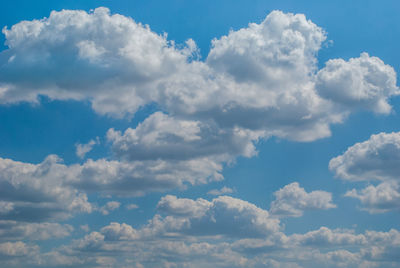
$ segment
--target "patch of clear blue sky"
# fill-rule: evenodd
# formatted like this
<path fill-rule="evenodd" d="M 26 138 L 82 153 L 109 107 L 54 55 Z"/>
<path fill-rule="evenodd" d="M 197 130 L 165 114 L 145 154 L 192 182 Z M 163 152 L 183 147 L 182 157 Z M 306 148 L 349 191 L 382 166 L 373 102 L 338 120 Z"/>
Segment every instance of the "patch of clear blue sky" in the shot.
<path fill-rule="evenodd" d="M 396 0 L 337 0 L 333 1 L 321 0 L 279 0 L 275 1 L 257 0 L 123 0 L 14 0 L 0 2 L 0 26 L 10 26 L 22 20 L 38 19 L 49 16 L 50 10 L 73 9 L 89 10 L 101 6 L 109 7 L 112 13 L 118 13 L 132 17 L 135 21 L 150 25 L 151 29 L 158 33 L 168 32 L 168 39 L 181 43 L 190 38 L 194 39 L 200 48 L 204 60 L 210 48 L 210 41 L 228 33 L 230 29 L 236 30 L 246 26 L 250 22 L 261 22 L 270 11 L 277 9 L 286 12 L 303 13 L 316 24 L 326 30 L 333 44 L 321 50 L 319 57 L 320 68 L 327 59 L 357 57 L 364 51 L 379 57 L 399 73 L 400 55 L 398 51 L 400 43 L 400 25 L 398 17 L 400 10 L 400 2 Z M 384 117 L 365 113 L 354 114 L 345 123 L 331 128 L 334 136 L 311 143 L 298 143 L 273 139 L 258 144 L 259 156 L 251 159 L 239 158 L 235 166 L 224 169 L 225 181 L 191 188 L 185 191 L 171 191 L 175 195 L 192 198 L 205 197 L 208 190 L 226 185 L 237 190 L 235 196 L 256 204 L 263 208 L 268 208 L 273 192 L 291 182 L 298 181 L 308 191 L 320 189 L 333 192 L 334 201 L 340 208 L 327 211 L 310 212 L 300 219 L 285 220 L 287 232 L 301 232 L 325 226 L 333 228 L 351 228 L 355 223 L 360 231 L 366 229 L 387 230 L 391 228 L 399 228 L 400 218 L 398 213 L 389 213 L 372 216 L 356 209 L 358 202 L 343 197 L 344 192 L 358 185 L 342 182 L 334 178 L 328 169 L 328 161 L 356 142 L 366 140 L 372 133 L 400 131 L 399 117 L 400 99 L 392 99 L 396 114 Z M 44 98 L 40 105 L 23 104 L 10 106 L 0 106 L 0 157 L 8 157 L 17 160 L 39 163 L 47 154 L 59 154 L 68 164 L 80 161 L 75 155 L 75 142 L 84 143 L 99 135 L 103 142 L 106 131 L 112 127 L 122 130 L 130 126 L 134 126 L 155 110 L 154 106 L 145 108 L 132 120 L 119 120 L 97 115 L 91 110 L 89 103 L 75 102 L 53 102 Z M 104 217 L 99 214 L 78 216 L 69 222 L 78 224 L 89 223 L 95 229 L 112 221 L 125 222 L 137 226 L 146 222 L 155 212 L 155 205 L 162 194 L 154 193 L 143 198 L 121 199 L 123 203 L 137 203 L 141 208 L 129 212 L 123 208 Z M 108 152 L 107 147 L 98 147 L 88 155 L 93 158 L 104 157 Z M 91 196 L 101 205 L 110 200 Z M 4 36 L 0 36 L 0 43 L 4 43 Z"/>

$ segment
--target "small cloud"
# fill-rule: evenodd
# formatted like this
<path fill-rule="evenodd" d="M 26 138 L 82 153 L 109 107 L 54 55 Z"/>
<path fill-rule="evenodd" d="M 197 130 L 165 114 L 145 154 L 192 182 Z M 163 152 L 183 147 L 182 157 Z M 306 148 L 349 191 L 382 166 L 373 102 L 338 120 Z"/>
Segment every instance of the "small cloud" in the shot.
<path fill-rule="evenodd" d="M 98 210 L 104 215 L 108 215 L 110 212 L 119 208 L 121 204 L 119 202 L 115 201 L 112 201 L 108 202 Z"/>
<path fill-rule="evenodd" d="M 131 210 L 137 209 L 139 206 L 135 204 L 128 204 L 127 206 L 126 204 L 126 209 Z"/>
<path fill-rule="evenodd" d="M 85 232 L 89 232 L 90 230 L 90 228 L 88 224 L 84 224 L 86 225 L 81 225 L 80 228 L 82 230 Z"/>
<path fill-rule="evenodd" d="M 211 190 L 206 194 L 212 195 L 216 195 L 214 196 L 220 195 L 233 193 L 234 191 L 234 190 L 228 187 L 225 186 L 220 189 L 221 190 L 215 189 Z"/>
<path fill-rule="evenodd" d="M 96 145 L 100 144 L 99 136 L 98 138 L 97 136 L 95 140 L 91 139 L 88 143 L 84 144 L 79 144 L 79 143 L 75 145 L 76 147 L 76 154 L 79 158 L 83 159 L 86 154 L 92 150 L 94 145 Z"/>

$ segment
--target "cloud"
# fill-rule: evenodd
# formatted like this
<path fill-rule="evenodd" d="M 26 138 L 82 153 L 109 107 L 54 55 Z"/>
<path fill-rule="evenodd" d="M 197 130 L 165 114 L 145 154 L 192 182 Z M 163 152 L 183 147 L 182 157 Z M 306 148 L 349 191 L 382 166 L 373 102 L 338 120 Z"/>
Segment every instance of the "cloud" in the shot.
<path fill-rule="evenodd" d="M 268 212 L 254 205 L 243 200 L 227 196 L 221 196 L 209 201 L 202 199 L 192 200 L 168 195 L 160 200 L 157 206 L 159 210 L 171 216 L 163 218 L 155 217 L 152 221 L 150 225 L 152 229 L 162 230 L 172 232 L 180 232 L 190 235 L 225 235 L 231 237 L 263 237 L 280 230 L 279 220 L 271 218 Z"/>
<path fill-rule="evenodd" d="M 134 210 L 138 208 L 139 208 L 139 206 L 135 204 L 128 204 L 124 207 L 126 207 L 126 209 L 130 210 Z"/>
<path fill-rule="evenodd" d="M 234 192 L 234 190 L 228 187 L 225 186 L 223 187 L 219 190 L 217 189 L 213 189 L 207 192 L 207 194 L 212 195 L 218 195 L 229 194 Z"/>
<path fill-rule="evenodd" d="M 71 225 L 66 224 L 52 223 L 48 222 L 38 223 L 33 223 L 21 222 L 9 220 L 0 220 L 0 241 L 15 240 L 46 240 L 51 239 L 62 238 L 66 237 L 70 235 L 74 229 Z"/>
<path fill-rule="evenodd" d="M 141 236 L 140 233 L 145 231 L 148 225 L 138 230 L 129 225 L 114 222 L 102 228 L 97 232 L 93 232 L 56 251 L 59 256 L 71 257 L 79 255 L 83 266 L 90 266 L 97 257 L 108 257 L 117 258 L 120 265 L 129 263 L 133 261 L 144 264 L 148 267 L 202 267 L 206 266 L 221 267 L 321 267 L 395 267 L 400 260 L 396 254 L 400 246 L 396 242 L 400 233 L 393 229 L 387 232 L 366 231 L 357 235 L 354 230 L 332 229 L 324 227 L 302 234 L 297 233 L 287 236 L 279 231 L 264 238 L 244 238 L 236 237 L 229 240 L 221 240 L 219 236 L 209 236 L 195 235 L 177 238 L 176 236 Z"/>
<path fill-rule="evenodd" d="M 99 139 L 100 138 L 96 137 L 96 140 L 91 139 L 88 143 L 84 144 L 76 144 L 76 154 L 78 157 L 82 159 L 86 154 L 92 150 L 93 146 L 99 144 Z"/>
<path fill-rule="evenodd" d="M 19 241 L 17 242 L 10 242 L 0 243 L 0 258 L 5 256 L 12 257 L 19 257 L 29 255 L 35 253 L 37 253 L 39 248 L 36 246 L 31 246 Z"/>
<path fill-rule="evenodd" d="M 359 199 L 364 206 L 366 210 L 372 213 L 381 213 L 386 212 L 392 210 L 400 210 L 400 188 L 397 182 L 383 182 L 376 186 L 370 185 L 363 189 L 359 190 L 353 189 L 347 192 L 346 192 L 345 196 L 354 198 Z"/>
<path fill-rule="evenodd" d="M 75 169 L 75 165 L 69 169 L 64 165 L 60 163 L 60 159 L 53 155 L 49 155 L 41 164 L 31 164 L 0 158 L 0 185 L 1 207 L 0 220 L 6 220 L 29 221 L 42 221 L 48 219 L 57 219 L 69 217 L 74 213 L 81 212 L 90 213 L 92 210 L 92 206 L 87 200 L 86 194 L 69 186 L 65 185 L 66 177 L 74 175 Z"/>
<path fill-rule="evenodd" d="M 129 128 L 123 133 L 110 129 L 107 133 L 108 140 L 112 142 L 112 148 L 115 154 L 120 158 L 131 160 L 154 160 L 158 159 L 171 160 L 186 160 L 204 157 L 216 158 L 216 160 L 228 160 L 234 158 L 234 156 L 241 155 L 249 157 L 255 155 L 256 151 L 252 141 L 258 139 L 258 134 L 239 129 L 219 129 L 215 124 L 209 124 L 198 121 L 181 120 L 167 115 L 160 112 L 156 112 L 148 117 L 134 129 Z"/>
<path fill-rule="evenodd" d="M 113 211 L 119 208 L 121 204 L 119 202 L 115 201 L 112 201 L 108 202 L 98 210 L 104 215 L 107 215 L 111 212 L 109 211 Z"/>
<path fill-rule="evenodd" d="M 304 189 L 299 186 L 299 183 L 295 182 L 285 186 L 279 190 L 274 193 L 276 199 L 271 203 L 270 212 L 272 215 L 280 217 L 299 217 L 303 215 L 304 211 L 311 210 L 325 210 L 337 207 L 332 202 L 332 194 L 328 192 L 322 191 L 314 191 L 307 193 Z"/>
<path fill-rule="evenodd" d="M 310 141 L 329 136 L 331 124 L 342 122 L 348 113 L 359 108 L 385 113 L 390 112 L 389 97 L 397 94 L 396 75 L 392 68 L 384 64 L 380 59 L 364 54 L 347 62 L 340 59 L 328 61 L 325 67 L 318 72 L 316 56 L 326 38 L 326 32 L 302 15 L 273 11 L 260 24 L 252 23 L 244 28 L 212 41 L 211 49 L 204 62 L 194 57 L 198 50 L 193 40 L 188 40 L 184 46 L 177 46 L 164 35 L 159 35 L 151 31 L 149 27 L 136 22 L 132 19 L 118 14 L 111 15 L 107 8 L 98 8 L 91 12 L 72 10 L 53 11 L 47 19 L 24 21 L 3 30 L 8 48 L 1 52 L 0 99 L 1 103 L 15 103 L 21 101 L 36 102 L 38 95 L 45 95 L 53 99 L 65 99 L 90 100 L 96 112 L 120 117 L 134 114 L 138 108 L 150 103 L 156 103 L 171 116 L 180 120 L 194 121 L 204 135 L 204 124 L 222 130 L 222 136 L 231 134 L 236 128 L 262 132 L 262 137 L 276 136 L 299 141 Z M 350 77 L 352 82 L 342 85 L 337 80 L 342 77 Z"/>
<path fill-rule="evenodd" d="M 342 179 L 352 181 L 380 181 L 379 185 L 369 185 L 360 190 L 353 189 L 345 194 L 345 196 L 359 199 L 364 206 L 364 209 L 372 213 L 380 213 L 400 209 L 399 173 L 400 171 L 399 165 L 400 161 L 400 132 L 384 133 L 383 132 L 372 136 L 366 141 L 355 144 L 347 149 L 343 154 L 332 159 L 329 164 L 330 171 L 335 172 L 336 176 Z"/>
<path fill-rule="evenodd" d="M 348 62 L 341 59 L 334 59 L 327 62 L 325 67 L 318 72 L 316 89 L 321 96 L 334 102 L 344 108 L 351 109 L 361 108 L 379 113 L 387 114 L 391 111 L 391 107 L 388 101 L 389 97 L 400 93 L 396 84 L 396 73 L 391 66 L 385 65 L 383 61 L 376 57 L 371 57 L 366 53 L 362 53 L 359 58 L 351 58 Z"/>
<path fill-rule="evenodd" d="M 400 132 L 384 133 L 383 132 L 372 136 L 366 141 L 354 145 L 348 148 L 345 153 L 332 159 L 329 164 L 329 167 L 331 171 L 335 172 L 336 176 L 346 180 L 355 181 L 371 181 L 375 180 L 382 181 L 394 180 L 398 181 L 400 172 Z"/>

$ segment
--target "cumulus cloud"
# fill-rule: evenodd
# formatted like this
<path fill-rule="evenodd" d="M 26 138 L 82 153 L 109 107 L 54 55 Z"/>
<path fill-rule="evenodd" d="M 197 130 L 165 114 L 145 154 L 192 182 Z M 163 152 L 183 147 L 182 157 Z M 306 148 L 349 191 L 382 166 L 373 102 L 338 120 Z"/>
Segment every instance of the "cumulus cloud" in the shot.
<path fill-rule="evenodd" d="M 376 113 L 388 113 L 392 110 L 388 100 L 389 97 L 400 93 L 396 84 L 396 74 L 393 68 L 389 65 L 385 65 L 383 61 L 376 57 L 371 57 L 366 53 L 362 53 L 359 58 L 352 58 L 348 61 L 341 59 L 334 59 L 327 62 L 325 67 L 318 72 L 317 77 L 317 83 L 316 87 L 319 94 L 325 98 L 331 100 L 337 104 L 350 110 L 357 108 L 361 108 L 374 111 Z"/>
<path fill-rule="evenodd" d="M 98 210 L 104 215 L 108 215 L 110 212 L 115 210 L 119 208 L 121 204 L 119 202 L 115 201 L 112 201 L 108 202 Z"/>
<path fill-rule="evenodd" d="M 38 253 L 39 248 L 37 247 L 39 246 L 34 246 L 28 245 L 25 243 L 19 241 L 17 242 L 10 242 L 0 243 L 0 258 L 5 256 L 12 257 L 19 257 L 33 254 L 34 253 Z"/>
<path fill-rule="evenodd" d="M 399 245 L 396 241 L 400 233 L 393 229 L 387 232 L 368 231 L 358 234 L 354 230 L 332 229 L 325 227 L 302 234 L 293 234 L 288 236 L 280 232 L 276 232 L 265 238 L 243 238 L 237 237 L 228 241 L 221 240 L 219 236 L 203 236 L 199 234 L 172 240 L 170 236 L 142 236 L 141 234 L 148 226 L 141 229 L 135 229 L 128 224 L 115 222 L 102 228 L 97 232 L 93 232 L 56 251 L 61 256 L 69 257 L 79 254 L 81 262 L 88 266 L 98 257 L 107 257 L 118 258 L 120 265 L 134 261 L 145 264 L 149 267 L 201 267 L 205 266 L 222 267 L 295 267 L 361 267 L 395 267 L 400 261 L 394 252 L 399 251 Z"/>
<path fill-rule="evenodd" d="M 45 240 L 52 239 L 61 238 L 69 236 L 74 229 L 71 225 L 66 224 L 52 223 L 47 222 L 39 223 L 20 222 L 16 221 L 8 220 L 0 220 L 0 240 L 4 241 L 11 240 Z"/>
<path fill-rule="evenodd" d="M 228 187 L 225 186 L 220 189 L 213 189 L 207 192 L 207 194 L 212 195 L 220 195 L 229 194 L 234 192 L 234 190 Z"/>
<path fill-rule="evenodd" d="M 400 132 L 394 132 L 392 133 L 380 133 L 372 136 L 366 141 L 354 145 L 348 148 L 345 153 L 332 159 L 329 164 L 329 168 L 341 179 L 352 181 L 380 181 L 381 183 L 377 185 L 369 185 L 365 188 L 360 190 L 353 189 L 345 194 L 345 196 L 359 199 L 364 206 L 365 209 L 371 213 L 378 213 L 400 209 L 400 202 L 399 175 L 400 170 L 399 166 L 400 160 Z"/>
<path fill-rule="evenodd" d="M 244 28 L 212 41 L 211 51 L 204 62 L 195 58 L 197 48 L 193 40 L 188 40 L 182 48 L 167 40 L 166 35 L 159 35 L 151 31 L 149 27 L 136 22 L 132 19 L 117 14 L 111 15 L 107 8 L 98 8 L 91 12 L 68 10 L 51 13 L 49 17 L 41 20 L 24 21 L 3 30 L 8 48 L 1 53 L 0 97 L 1 103 L 13 103 L 21 101 L 37 101 L 37 95 L 45 95 L 53 99 L 88 99 L 97 113 L 119 116 L 135 113 L 139 107 L 154 102 L 174 117 L 181 117 L 187 120 L 202 121 L 197 123 L 202 135 L 205 130 L 202 124 L 214 124 L 228 135 L 237 127 L 254 131 L 263 131 L 262 137 L 273 135 L 298 141 L 310 141 L 330 135 L 330 125 L 342 121 L 349 112 L 359 107 L 381 113 L 390 112 L 389 97 L 397 94 L 396 75 L 392 68 L 384 64 L 380 59 L 364 54 L 347 62 L 340 59 L 328 61 L 325 67 L 318 72 L 316 56 L 326 38 L 326 33 L 302 14 L 287 14 L 274 10 L 260 24 L 252 23 Z M 351 82 L 342 85 L 338 82 L 340 77 L 350 77 Z"/>
<path fill-rule="evenodd" d="M 345 153 L 332 159 L 329 164 L 329 167 L 331 171 L 335 172 L 336 176 L 346 180 L 355 181 L 371 181 L 376 180 L 380 181 L 395 180 L 399 181 L 400 167 L 400 132 L 386 133 L 383 132 L 372 136 L 366 141 L 354 145 L 348 148 Z"/>
<path fill-rule="evenodd" d="M 154 218 L 151 224 L 152 228 L 167 230 L 177 228 L 181 233 L 200 235 L 227 235 L 230 237 L 250 237 L 265 236 L 280 230 L 279 220 L 271 218 L 268 212 L 254 205 L 243 200 L 227 196 L 221 196 L 209 201 L 202 199 L 192 200 L 168 195 L 160 200 L 158 205 L 158 209 L 170 216 L 163 219 L 158 217 Z"/>
<path fill-rule="evenodd" d="M 0 194 L 2 202 L 1 207 L 0 219 L 4 220 L 41 221 L 47 219 L 58 219 L 68 217 L 73 213 L 80 212 L 90 213 L 93 210 L 91 204 L 87 201 L 87 197 L 85 193 L 77 190 L 65 184 L 68 176 L 74 176 L 75 167 L 68 168 L 64 165 L 58 162 L 61 160 L 52 154 L 39 164 L 31 164 L 0 158 Z"/>
<path fill-rule="evenodd" d="M 84 144 L 76 144 L 76 155 L 81 159 L 85 157 L 85 155 L 93 149 L 93 146 L 99 144 L 99 139 L 97 136 L 96 140 L 91 139 L 88 143 Z"/>
<path fill-rule="evenodd" d="M 129 128 L 123 133 L 110 129 L 107 133 L 108 140 L 112 142 L 112 147 L 115 154 L 121 158 L 132 160 L 145 160 L 168 159 L 185 160 L 203 157 L 212 157 L 223 160 L 225 159 L 229 160 L 238 155 L 250 157 L 256 153 L 252 140 L 257 139 L 258 135 L 241 129 L 228 130 L 220 129 L 214 124 L 208 124 L 198 121 L 180 120 L 157 111 L 148 117 L 134 129 Z"/>
<path fill-rule="evenodd" d="M 384 182 L 376 186 L 370 185 L 363 189 L 359 190 L 353 189 L 347 192 L 346 192 L 345 196 L 355 198 L 360 200 L 365 207 L 365 209 L 371 213 L 379 213 L 386 212 L 392 210 L 400 210 L 400 188 L 397 182 Z"/>
<path fill-rule="evenodd" d="M 285 186 L 281 189 L 275 192 L 275 200 L 271 203 L 270 212 L 272 215 L 280 217 L 299 217 L 303 215 L 304 211 L 311 210 L 324 210 L 334 208 L 337 206 L 332 203 L 332 194 L 328 192 L 322 191 L 314 191 L 307 193 L 304 188 L 300 187 L 299 183 L 295 182 Z"/>

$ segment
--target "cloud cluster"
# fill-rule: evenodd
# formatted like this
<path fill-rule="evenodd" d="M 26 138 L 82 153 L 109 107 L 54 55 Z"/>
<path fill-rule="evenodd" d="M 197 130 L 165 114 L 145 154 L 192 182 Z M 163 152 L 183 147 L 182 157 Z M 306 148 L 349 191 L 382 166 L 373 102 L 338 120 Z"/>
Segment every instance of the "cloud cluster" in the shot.
<path fill-rule="evenodd" d="M 362 110 L 385 114 L 391 112 L 390 97 L 399 94 L 395 71 L 378 58 L 362 53 L 359 58 L 329 60 L 322 69 L 318 69 L 317 54 L 326 38 L 326 32 L 302 15 L 273 11 L 259 24 L 254 23 L 212 41 L 210 52 L 205 60 L 199 60 L 196 44 L 190 39 L 183 45 L 178 45 L 130 18 L 110 12 L 107 8 L 98 8 L 90 12 L 71 10 L 53 11 L 48 18 L 22 22 L 3 30 L 8 48 L 0 53 L 0 104 L 15 104 L 23 101 L 38 102 L 40 94 L 56 100 L 89 100 L 95 112 L 116 117 L 131 117 L 141 107 L 154 103 L 164 112 L 154 112 L 135 127 L 122 131 L 110 129 L 107 136 L 113 155 L 102 159 L 89 159 L 80 164 L 64 165 L 57 156 L 50 156 L 38 165 L 0 158 L 0 239 L 11 240 L 0 244 L 0 262 L 9 268 L 22 263 L 37 266 L 126 267 L 354 267 L 366 266 L 393 267 L 398 265 L 399 231 L 354 233 L 348 230 L 332 230 L 324 227 L 304 234 L 285 235 L 279 217 L 300 217 L 305 210 L 334 209 L 331 193 L 320 191 L 307 192 L 295 182 L 277 191 L 269 211 L 238 198 L 220 196 L 211 200 L 179 198 L 171 195 L 164 196 L 157 205 L 158 213 L 145 226 L 134 228 L 128 224 L 115 222 L 57 249 L 43 253 L 29 241 L 68 236 L 74 230 L 70 225 L 46 221 L 66 219 L 79 212 L 89 213 L 97 210 L 106 215 L 121 204 L 113 201 L 98 209 L 88 201 L 87 193 L 127 196 L 137 196 L 221 180 L 223 167 L 241 156 L 250 157 L 256 155 L 256 141 L 273 136 L 298 141 L 313 141 L 330 135 L 330 125 L 344 121 L 351 112 Z M 330 162 L 330 167 L 338 176 L 351 181 L 383 181 L 380 185 L 347 192 L 347 196 L 358 198 L 372 213 L 385 211 L 399 207 L 399 175 L 400 137 L 398 133 L 382 133 L 363 143 L 357 144 Z M 77 156 L 83 158 L 97 142 L 93 140 L 86 144 L 77 145 Z M 210 193 L 220 194 L 229 192 L 228 187 Z"/>
<path fill-rule="evenodd" d="M 205 61 L 196 59 L 197 46 L 190 38 L 182 48 L 167 40 L 166 35 L 159 35 L 151 31 L 149 27 L 136 22 L 132 19 L 117 14 L 111 15 L 107 8 L 98 8 L 91 12 L 68 10 L 51 13 L 49 17 L 41 20 L 24 21 L 3 30 L 8 48 L 1 53 L 0 98 L 1 103 L 12 103 L 22 101 L 37 101 L 37 95 L 46 95 L 53 99 L 88 99 L 97 113 L 118 116 L 135 113 L 139 107 L 154 102 L 175 117 L 211 122 L 222 129 L 239 127 L 244 129 L 264 131 L 263 136 L 274 135 L 300 141 L 310 141 L 330 135 L 329 125 L 343 120 L 346 114 L 360 107 L 377 112 L 387 113 L 390 109 L 388 97 L 398 94 L 394 69 L 384 64 L 380 59 L 363 54 L 359 57 L 345 61 L 340 59 L 328 61 L 325 67 L 318 71 L 316 55 L 327 36 L 323 30 L 300 14 L 287 14 L 274 10 L 260 24 L 252 23 L 244 28 L 212 41 L 212 47 Z"/>
<path fill-rule="evenodd" d="M 340 178 L 351 181 L 378 181 L 381 183 L 376 186 L 370 185 L 361 190 L 354 189 L 346 193 L 346 196 L 359 199 L 366 209 L 372 213 L 383 212 L 400 209 L 400 196 L 399 175 L 400 170 L 399 166 L 400 160 L 400 132 L 394 132 L 392 133 L 380 133 L 372 136 L 366 141 L 354 145 L 348 148 L 345 153 L 332 159 L 329 164 L 329 168 Z"/>
<path fill-rule="evenodd" d="M 103 266 L 98 262 L 107 261 L 108 265 L 113 266 L 147 267 L 202 267 L 206 266 L 221 267 L 322 267 L 395 267 L 400 260 L 395 254 L 399 249 L 400 232 L 393 229 L 387 232 L 366 231 L 357 235 L 353 230 L 321 228 L 301 234 L 285 235 L 280 228 L 269 228 L 267 236 L 259 222 L 268 218 L 268 212 L 240 199 L 221 197 L 209 201 L 202 199 L 195 200 L 178 198 L 174 196 L 166 196 L 158 203 L 158 208 L 165 216 L 156 216 L 147 224 L 137 229 L 128 224 L 114 222 L 104 227 L 53 251 L 36 256 L 45 265 L 49 263 L 49 255 L 58 256 L 59 261 L 53 260 L 52 265 L 56 267 L 68 264 L 82 267 Z M 245 233 L 240 233 L 242 225 L 247 225 Z M 212 228 L 205 231 L 204 224 Z M 250 234 L 247 230 L 258 230 Z M 229 240 L 225 237 L 229 233 Z M 236 232 L 236 236 L 230 232 Z"/>

